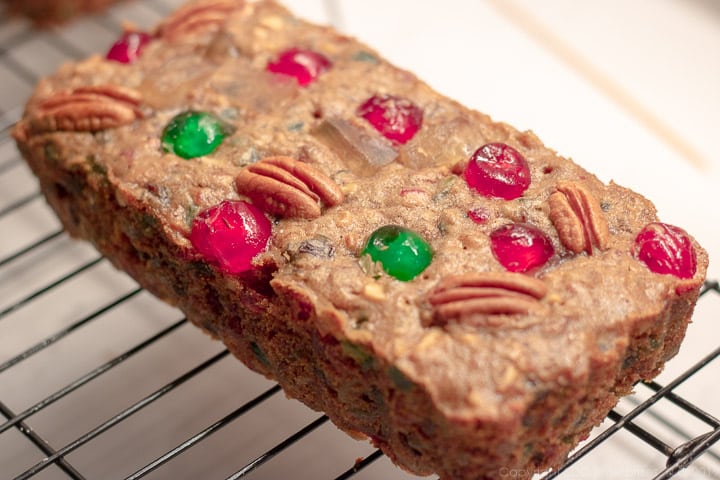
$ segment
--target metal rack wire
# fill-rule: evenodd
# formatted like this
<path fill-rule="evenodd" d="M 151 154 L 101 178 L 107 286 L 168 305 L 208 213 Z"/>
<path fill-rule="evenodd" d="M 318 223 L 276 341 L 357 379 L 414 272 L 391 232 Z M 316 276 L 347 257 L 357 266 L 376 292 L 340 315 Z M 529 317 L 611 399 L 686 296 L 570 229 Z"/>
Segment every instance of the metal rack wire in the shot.
<path fill-rule="evenodd" d="M 10 77 L 11 93 L 0 97 L 0 193 L 0 280 L 0 452 L 17 452 L 0 458 L 1 478 L 98 478 L 95 472 L 132 479 L 167 475 L 165 466 L 179 461 L 184 464 L 181 459 L 211 443 L 219 451 L 215 438 L 247 417 L 258 416 L 266 404 L 283 401 L 279 387 L 242 370 L 237 362 L 225 361 L 229 352 L 197 335 L 187 341 L 183 335 L 188 322 L 171 309 L 162 307 L 90 249 L 71 242 L 50 215 L 9 138 L 10 126 L 19 117 L 22 101 L 42 73 L 23 61 L 20 53 L 39 36 L 25 25 L 12 23 L 0 13 L 0 80 Z M 637 393 L 611 412 L 605 425 L 575 451 L 562 468 L 541 478 L 573 477 L 573 467 L 622 431 L 629 432 L 661 455 L 665 463 L 641 478 L 671 479 L 703 455 L 707 465 L 702 467 L 706 478 L 720 478 L 720 456 L 713 446 L 720 438 L 717 402 L 712 413 L 677 394 L 677 387 L 713 364 L 718 368 L 719 346 L 664 385 L 654 382 L 639 384 Z M 126 436 L 105 448 L 93 446 L 113 432 L 124 429 L 127 420 L 144 416 L 143 412 L 195 383 L 218 377 L 214 370 L 224 365 L 223 375 L 242 377 L 243 395 L 230 395 L 219 387 L 214 397 L 230 399 L 210 410 L 181 398 L 162 412 L 160 422 L 173 423 L 175 409 L 199 420 L 170 442 L 140 458 L 120 456 L 121 470 L 103 470 L 96 459 L 104 455 L 119 456 L 118 442 L 140 442 L 137 436 Z M 328 446 L 307 439 L 320 429 L 332 429 L 326 417 L 303 409 L 299 423 L 284 425 L 284 431 L 243 458 L 233 457 L 220 471 L 223 478 L 274 478 L 270 465 L 288 460 L 289 452 L 303 444 L 320 459 Z M 367 468 L 385 459 L 380 452 L 353 442 L 349 454 L 323 470 L 323 478 L 359 478 Z M 40 37 L 61 58 L 79 58 L 85 55 L 83 43 L 55 32 L 44 32 Z M 102 339 L 117 336 L 118 342 L 88 359 L 78 360 L 71 349 L 87 340 L 87 330 L 101 331 Z M 178 355 L 159 360 L 148 353 L 160 345 L 179 341 L 180 345 L 162 350 L 183 349 L 183 366 L 156 369 L 169 372 L 162 375 L 149 374 L 148 357 L 158 362 L 178 362 Z M 694 429 L 653 409 L 659 402 L 667 402 L 698 422 Z M 87 21 L 110 37 L 117 35 L 116 23 L 107 17 L 95 17 Z M 145 389 L 133 389 L 132 399 L 122 393 L 123 382 L 144 382 L 150 376 Z M 700 303 L 720 294 L 718 282 L 707 282 Z M 160 1 L 148 1 L 143 4 L 160 18 L 169 8 Z M 158 425 L 151 424 L 137 435 L 148 436 L 151 444 Z M 82 297 L 83 290 L 101 285 L 101 294 Z M 91 420 L 79 423 L 73 419 L 84 412 Z M 221 443 L 242 434 L 236 427 Z M 273 417 L 260 428 L 267 429 L 269 424 L 285 422 Z M 71 292 L 83 301 L 65 302 Z M 70 403 L 79 413 L 57 406 Z M 604 478 L 616 478 L 609 467 Z M 518 472 L 507 471 L 507 478 L 518 477 Z M 120 373 L 133 363 L 133 373 Z M 58 426 L 58 417 L 72 417 Z M 251 433 L 245 444 L 256 443 Z M 307 457 L 298 468 L 308 468 Z M 14 235 L 15 229 L 22 228 L 23 235 Z M 658 433 L 657 425 L 663 426 L 666 433 Z M 94 454 L 82 455 L 92 447 Z M 210 479 L 208 471 L 199 475 Z"/>

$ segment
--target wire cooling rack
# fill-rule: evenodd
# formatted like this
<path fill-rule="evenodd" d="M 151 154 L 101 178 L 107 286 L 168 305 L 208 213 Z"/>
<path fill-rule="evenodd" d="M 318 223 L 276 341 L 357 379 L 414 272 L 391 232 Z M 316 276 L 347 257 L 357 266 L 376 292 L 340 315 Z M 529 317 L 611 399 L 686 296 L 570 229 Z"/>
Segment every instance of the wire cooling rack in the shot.
<path fill-rule="evenodd" d="M 172 2 L 156 0 L 79 22 L 76 27 L 39 33 L 0 14 L 0 286 L 0 478 L 128 478 L 294 478 L 412 478 L 391 466 L 381 453 L 365 443 L 351 440 L 331 426 L 327 418 L 283 397 L 278 386 L 248 371 L 217 343 L 206 340 L 173 309 L 158 302 L 86 246 L 68 239 L 42 200 L 35 183 L 15 149 L 9 132 L 35 82 L 64 59 L 79 59 L 96 50 L 99 40 L 107 44 L 119 34 L 117 16 L 136 16 L 152 23 L 167 13 Z M 719 398 L 703 409 L 677 392 L 683 384 L 714 367 L 717 380 L 719 346 L 701 354 L 665 383 L 643 382 L 609 414 L 608 419 L 573 454 L 560 470 L 537 477 L 665 479 L 690 473 L 691 478 L 720 479 L 720 456 L 715 445 L 720 437 Z M 603 457 L 604 446 L 618 444 L 641 450 L 647 462 L 625 467 Z M 711 281 L 704 286 L 698 308 L 720 300 L 719 283 Z M 593 461 L 604 466 L 599 470 L 578 470 L 578 466 Z M 525 473 L 509 469 L 500 475 L 516 479 Z M 628 443 L 628 435 L 641 443 Z"/>

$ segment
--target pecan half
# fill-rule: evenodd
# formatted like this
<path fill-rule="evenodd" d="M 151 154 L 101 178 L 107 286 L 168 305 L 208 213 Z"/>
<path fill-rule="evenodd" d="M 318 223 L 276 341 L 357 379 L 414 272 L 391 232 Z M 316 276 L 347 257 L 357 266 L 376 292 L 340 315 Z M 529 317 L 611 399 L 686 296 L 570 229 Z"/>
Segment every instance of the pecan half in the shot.
<path fill-rule="evenodd" d="M 44 133 L 58 131 L 98 131 L 117 127 L 131 123 L 136 119 L 143 117 L 140 107 L 141 96 L 139 92 L 129 88 L 113 85 L 81 87 L 67 91 L 60 91 L 36 104 L 29 116 L 30 130 L 34 133 Z"/>
<path fill-rule="evenodd" d="M 186 5 L 177 10 L 159 25 L 157 32 L 158 36 L 168 39 L 173 39 L 197 32 L 208 30 L 216 29 L 225 22 L 230 14 L 234 11 L 243 6 L 245 0 L 217 0 L 215 1 L 197 3 Z"/>
<path fill-rule="evenodd" d="M 344 199 L 342 191 L 336 183 L 315 167 L 285 156 L 275 156 L 266 158 L 245 168 L 236 178 L 236 190 L 251 199 L 253 203 L 273 215 L 284 217 L 317 218 L 322 214 L 322 207 L 329 207 L 340 204 Z"/>
<path fill-rule="evenodd" d="M 498 315 L 524 315 L 542 308 L 540 301 L 547 293 L 547 287 L 543 281 L 523 274 L 508 272 L 485 272 L 454 275 L 445 278 L 428 294 L 427 299 L 433 309 L 433 316 L 429 325 L 443 326 L 453 321 L 457 321 L 475 315 L 484 316 L 486 324 L 491 324 L 486 317 Z"/>
<path fill-rule="evenodd" d="M 567 182 L 557 185 L 555 192 L 550 195 L 549 200 L 550 211 L 549 216 L 557 231 L 562 244 L 574 253 L 585 252 L 592 255 L 594 249 L 603 250 L 608 249 L 609 237 L 609 229 L 607 221 L 599 202 L 582 184 Z"/>

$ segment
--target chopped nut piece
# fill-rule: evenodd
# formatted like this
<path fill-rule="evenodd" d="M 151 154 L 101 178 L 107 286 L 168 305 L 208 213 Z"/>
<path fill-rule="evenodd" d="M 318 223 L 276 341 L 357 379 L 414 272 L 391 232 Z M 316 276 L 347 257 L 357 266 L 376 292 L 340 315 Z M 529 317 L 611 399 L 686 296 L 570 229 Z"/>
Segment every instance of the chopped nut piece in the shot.
<path fill-rule="evenodd" d="M 502 375 L 499 379 L 496 385 L 498 390 L 502 392 L 506 391 L 516 382 L 519 377 L 519 371 L 513 365 L 509 365 L 504 371 Z"/>
<path fill-rule="evenodd" d="M 433 329 L 428 331 L 428 332 L 416 346 L 414 350 L 416 354 L 422 354 L 423 351 L 433 348 L 433 346 L 439 343 L 443 334 L 439 329 Z"/>
<path fill-rule="evenodd" d="M 370 300 L 375 301 L 380 301 L 385 300 L 386 296 L 383 285 L 377 282 L 371 282 L 364 285 L 363 291 L 363 296 Z"/>
<path fill-rule="evenodd" d="M 351 183 L 347 183 L 342 185 L 341 188 L 344 194 L 347 195 L 351 195 L 358 191 L 359 187 L 358 183 L 353 182 Z"/>
<path fill-rule="evenodd" d="M 262 25 L 272 30 L 279 30 L 283 27 L 284 23 L 283 19 L 276 15 L 272 15 L 264 17 L 259 21 Z"/>

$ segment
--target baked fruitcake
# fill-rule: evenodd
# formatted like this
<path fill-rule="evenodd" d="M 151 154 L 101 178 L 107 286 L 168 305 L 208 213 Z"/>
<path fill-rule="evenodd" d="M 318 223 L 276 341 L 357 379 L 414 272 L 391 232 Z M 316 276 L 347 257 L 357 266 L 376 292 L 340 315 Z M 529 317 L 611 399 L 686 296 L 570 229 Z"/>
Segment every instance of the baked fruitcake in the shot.
<path fill-rule="evenodd" d="M 287 394 L 322 412 L 347 433 L 368 437 L 401 467 L 418 474 L 438 473 L 444 480 L 497 478 L 504 469 L 529 474 L 558 465 L 638 380 L 652 378 L 678 350 L 706 272 L 707 254 L 685 230 L 660 222 L 650 201 L 616 184 L 607 184 L 543 145 L 533 133 L 514 129 L 442 96 L 408 72 L 391 65 L 372 49 L 331 29 L 306 23 L 272 1 L 208 0 L 187 3 L 150 32 L 128 31 L 107 54 L 68 64 L 39 84 L 13 134 L 44 193 L 70 235 L 85 239 L 153 294 L 179 307 L 192 322 L 223 343 L 250 368 L 279 382 Z"/>
<path fill-rule="evenodd" d="M 80 15 L 103 10 L 112 4 L 121 0 L 0 0 L 4 2 L 11 13 L 23 15 L 28 18 L 37 25 L 47 25 L 61 23 L 68 21 L 75 18 Z"/>

